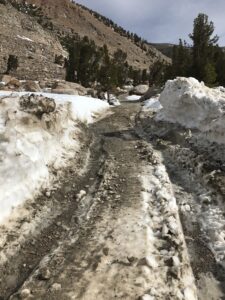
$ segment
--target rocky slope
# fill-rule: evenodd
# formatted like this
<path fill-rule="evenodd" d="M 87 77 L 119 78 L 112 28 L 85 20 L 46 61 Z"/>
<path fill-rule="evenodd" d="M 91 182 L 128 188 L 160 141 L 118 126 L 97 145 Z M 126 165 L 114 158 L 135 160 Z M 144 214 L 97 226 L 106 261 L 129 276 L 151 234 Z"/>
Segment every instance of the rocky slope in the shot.
<path fill-rule="evenodd" d="M 15 76 L 22 79 L 32 79 L 36 80 L 47 77 L 52 77 L 53 73 L 55 78 L 64 78 L 65 74 L 65 70 L 63 67 L 64 61 L 64 57 L 67 57 L 67 53 L 62 47 L 57 38 L 50 32 L 46 30 L 30 16 L 19 11 L 8 2 L 0 1 L 0 41 L 1 39 L 0 48 L 0 73 L 5 73 L 8 67 L 10 73 Z M 57 57 L 61 57 L 61 61 L 57 61 Z"/>
<path fill-rule="evenodd" d="M 95 17 L 91 11 L 67 0 L 30 0 L 26 1 L 20 0 L 9 0 L 11 1 L 0 0 L 0 25 L 2 29 L 0 35 L 1 39 L 0 58 L 0 73 L 5 73 L 9 64 L 11 68 L 9 72 L 21 79 L 28 78 L 37 79 L 47 77 L 64 78 L 65 73 L 64 64 L 64 58 L 68 56 L 66 52 L 62 47 L 58 38 L 67 35 L 78 36 L 82 37 L 87 36 L 99 46 L 107 45 L 111 54 L 119 48 L 126 52 L 128 64 L 139 69 L 148 69 L 151 64 L 158 60 L 169 62 L 169 59 L 149 44 L 142 49 L 131 40 L 115 31 L 113 27 L 108 26 L 102 21 Z M 11 67 L 10 55 L 18 58 L 18 67 Z"/>
<path fill-rule="evenodd" d="M 78 34 L 81 36 L 86 36 L 95 41 L 96 44 L 100 46 L 107 44 L 110 52 L 112 53 L 119 48 L 128 54 L 128 63 L 135 67 L 143 69 L 147 68 L 157 59 L 168 61 L 167 57 L 163 55 L 153 47 L 149 45 L 145 51 L 144 51 L 130 40 L 116 32 L 113 28 L 105 25 L 104 22 L 96 18 L 92 12 L 77 4 L 68 0 L 28 0 L 28 3 L 34 4 L 42 8 L 44 15 L 48 17 L 59 31 L 73 32 Z"/>

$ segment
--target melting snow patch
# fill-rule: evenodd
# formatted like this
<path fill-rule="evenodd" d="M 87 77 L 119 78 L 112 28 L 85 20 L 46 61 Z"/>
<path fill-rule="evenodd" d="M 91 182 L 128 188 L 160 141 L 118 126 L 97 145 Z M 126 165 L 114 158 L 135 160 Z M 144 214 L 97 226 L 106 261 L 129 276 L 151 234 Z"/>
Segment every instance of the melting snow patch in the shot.
<path fill-rule="evenodd" d="M 32 42 L 34 41 L 24 36 L 17 35 L 17 38 L 31 42 Z"/>
<path fill-rule="evenodd" d="M 134 95 L 130 95 L 132 96 L 128 96 L 126 99 L 129 101 L 138 101 L 141 97 L 142 96 Z"/>
<path fill-rule="evenodd" d="M 155 112 L 159 111 L 162 107 L 162 106 L 159 101 L 159 96 L 151 98 L 150 99 L 145 101 L 144 103 L 143 110 L 146 111 L 154 111 L 152 112 L 156 111 Z"/>

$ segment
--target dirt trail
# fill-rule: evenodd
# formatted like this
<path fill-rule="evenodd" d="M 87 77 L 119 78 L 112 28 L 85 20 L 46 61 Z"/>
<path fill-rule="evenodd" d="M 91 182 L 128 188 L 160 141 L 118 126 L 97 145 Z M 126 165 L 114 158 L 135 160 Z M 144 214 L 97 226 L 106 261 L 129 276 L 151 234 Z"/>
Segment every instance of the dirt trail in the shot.
<path fill-rule="evenodd" d="M 188 222 L 188 204 L 192 209 L 191 218 L 195 219 L 197 215 L 192 204 L 194 189 L 188 190 L 185 180 L 190 184 L 190 179 L 182 175 L 184 171 L 179 164 L 175 164 L 167 142 L 168 138 L 177 144 L 182 142 L 165 129 L 165 136 L 161 139 L 155 133 L 158 129 L 151 120 L 140 114 L 140 103 L 123 103 L 122 106 L 114 109 L 114 114 L 109 116 L 93 125 L 83 136 L 84 146 L 81 156 L 71 161 L 71 167 L 66 170 L 60 180 L 60 185 L 49 197 L 45 195 L 38 198 L 35 203 L 28 203 L 26 217 L 20 217 L 12 229 L 0 228 L 0 234 L 5 237 L 1 242 L 0 257 L 1 278 L 0 283 L 0 299 L 40 299 L 62 300 L 77 299 L 90 300 L 94 299 L 101 300 L 121 299 L 126 300 L 163 300 L 167 299 L 188 300 L 197 299 L 195 285 L 174 194 L 175 191 L 179 206 L 193 270 L 197 279 L 199 299 L 215 300 L 223 299 L 223 271 L 215 261 L 214 256 L 200 238 L 201 224 L 195 221 Z M 207 258 L 207 266 L 199 262 L 202 256 Z M 212 294 L 205 292 L 210 284 Z M 85 165 L 85 171 L 81 168 Z"/>

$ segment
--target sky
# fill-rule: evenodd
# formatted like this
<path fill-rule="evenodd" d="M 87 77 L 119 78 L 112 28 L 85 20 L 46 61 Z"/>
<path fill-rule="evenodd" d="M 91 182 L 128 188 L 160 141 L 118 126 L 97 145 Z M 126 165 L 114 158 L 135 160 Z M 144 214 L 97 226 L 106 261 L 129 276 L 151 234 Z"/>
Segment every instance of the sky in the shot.
<path fill-rule="evenodd" d="M 220 37 L 219 42 L 220 46 L 225 46 L 225 0 L 77 0 L 75 1 L 90 8 L 111 19 L 116 23 L 125 29 L 135 33 L 151 42 L 156 42 L 177 43 L 180 38 L 187 40 L 189 42 L 188 34 L 192 32 L 194 18 L 200 13 L 204 13 L 209 16 L 209 20 L 214 22 L 215 28 L 215 33 Z"/>

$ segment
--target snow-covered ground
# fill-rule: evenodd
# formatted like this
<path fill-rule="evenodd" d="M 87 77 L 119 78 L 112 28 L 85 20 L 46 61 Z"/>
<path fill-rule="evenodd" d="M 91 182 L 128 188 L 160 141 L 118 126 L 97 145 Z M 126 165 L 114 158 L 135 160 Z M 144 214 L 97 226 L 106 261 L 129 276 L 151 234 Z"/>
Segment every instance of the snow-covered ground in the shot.
<path fill-rule="evenodd" d="M 225 128 L 225 119 L 224 115 L 225 111 L 225 90 L 223 87 L 211 88 L 206 87 L 204 83 L 200 82 L 193 78 L 183 78 L 181 77 L 174 80 L 169 80 L 160 96 L 159 100 L 163 108 L 158 114 L 158 120 L 168 121 L 172 123 L 178 123 L 190 129 L 197 129 L 205 135 L 209 140 L 224 144 L 225 142 L 224 132 Z"/>
<path fill-rule="evenodd" d="M 56 107 L 53 112 L 43 114 L 41 117 L 25 109 L 21 102 L 21 96 L 30 93 L 22 93 L 0 92 L 0 191 L 0 222 L 10 215 L 12 208 L 24 202 L 25 200 L 33 198 L 36 193 L 42 188 L 47 189 L 52 181 L 52 177 L 50 168 L 56 171 L 67 165 L 68 159 L 74 156 L 75 153 L 79 151 L 79 133 L 78 122 L 82 122 L 89 123 L 94 121 L 95 116 L 104 112 L 108 109 L 109 105 L 101 100 L 88 97 L 65 95 L 47 94 L 41 93 L 44 97 L 49 97 L 55 100 Z"/>

